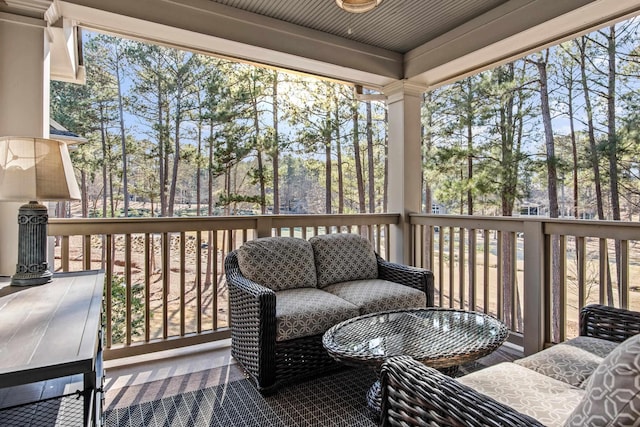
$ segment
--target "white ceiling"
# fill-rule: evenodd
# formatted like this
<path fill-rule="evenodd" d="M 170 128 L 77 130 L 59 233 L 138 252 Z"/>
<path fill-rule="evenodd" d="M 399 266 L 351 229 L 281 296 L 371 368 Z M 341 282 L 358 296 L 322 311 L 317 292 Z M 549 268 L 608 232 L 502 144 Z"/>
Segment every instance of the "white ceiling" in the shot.
<path fill-rule="evenodd" d="M 336 6 L 335 0 L 210 0 L 214 2 L 345 38 L 400 53 L 405 53 L 477 17 L 506 2 L 505 0 L 384 0 L 378 8 L 364 14 L 354 14 L 346 12 Z"/>

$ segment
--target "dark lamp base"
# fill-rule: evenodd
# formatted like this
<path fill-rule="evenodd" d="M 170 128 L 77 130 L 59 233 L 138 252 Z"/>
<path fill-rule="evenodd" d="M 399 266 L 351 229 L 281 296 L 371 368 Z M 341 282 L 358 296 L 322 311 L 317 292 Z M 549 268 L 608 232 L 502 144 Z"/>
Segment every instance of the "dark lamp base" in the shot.
<path fill-rule="evenodd" d="M 52 274 L 49 270 L 46 256 L 47 252 L 47 231 L 48 215 L 46 207 L 34 201 L 20 207 L 18 215 L 18 262 L 16 266 L 16 272 L 11 279 L 11 285 L 16 286 L 30 286 L 46 284 L 52 281 Z"/>
<path fill-rule="evenodd" d="M 33 286 L 40 285 L 48 283 L 52 281 L 52 275 L 54 274 L 47 270 L 38 274 L 30 273 L 17 273 L 11 277 L 11 286 Z"/>

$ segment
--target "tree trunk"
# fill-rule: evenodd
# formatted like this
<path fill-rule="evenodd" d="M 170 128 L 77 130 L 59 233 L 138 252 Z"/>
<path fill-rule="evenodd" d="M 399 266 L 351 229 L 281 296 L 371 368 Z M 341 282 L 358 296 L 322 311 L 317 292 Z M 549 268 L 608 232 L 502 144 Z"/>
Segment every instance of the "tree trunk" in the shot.
<path fill-rule="evenodd" d="M 595 134 L 593 120 L 593 109 L 591 104 L 589 84 L 588 83 L 586 65 L 586 57 L 587 39 L 584 35 L 579 41 L 575 40 L 580 52 L 580 58 L 581 80 L 585 103 L 585 110 L 587 117 L 587 128 L 588 132 L 591 162 L 593 168 L 596 197 L 598 218 L 602 220 L 606 219 L 604 213 L 599 161 L 598 151 L 595 138 Z"/>
<path fill-rule="evenodd" d="M 107 217 L 107 201 L 108 195 L 107 178 L 107 166 L 109 162 L 109 153 L 107 149 L 107 141 L 105 117 L 104 108 L 105 108 L 102 103 L 100 106 L 100 117 L 101 137 L 102 155 L 103 159 L 102 170 L 103 192 L 103 202 L 102 217 L 105 218 Z"/>
<path fill-rule="evenodd" d="M 174 142 L 173 164 L 169 195 L 169 199 L 168 212 L 169 216 L 173 216 L 174 212 L 176 191 L 177 184 L 181 145 L 180 144 L 180 133 L 183 116 L 182 118 L 183 112 L 182 98 L 184 89 L 181 82 L 179 80 L 176 88 L 176 100 L 177 98 L 176 106 L 175 119 Z"/>
<path fill-rule="evenodd" d="M 335 104 L 335 108 L 334 112 L 335 116 L 336 145 L 338 183 L 338 213 L 344 213 L 344 182 L 342 161 L 341 144 L 340 122 L 339 117 L 339 108 L 338 104 L 337 99 L 334 99 Z"/>
<path fill-rule="evenodd" d="M 611 203 L 613 220 L 620 220 L 621 218 L 619 195 L 618 172 L 618 149 L 616 129 L 616 35 L 615 26 L 610 26 L 607 38 L 607 47 L 609 67 L 607 102 L 608 130 L 607 146 L 609 163 L 609 169 L 611 193 Z M 621 274 L 622 270 L 621 257 L 621 244 L 620 240 L 615 240 L 616 277 L 618 286 L 619 304 L 622 308 L 622 287 Z"/>
<path fill-rule="evenodd" d="M 332 185 L 331 179 L 332 171 L 331 148 L 331 137 L 326 135 L 325 140 L 325 163 L 326 167 L 325 174 L 325 186 L 326 190 L 325 195 L 325 213 L 330 214 L 332 213 L 332 191 L 331 187 Z"/>
<path fill-rule="evenodd" d="M 358 194 L 358 204 L 360 213 L 366 213 L 366 205 L 364 184 L 362 164 L 361 153 L 359 139 L 358 101 L 354 99 L 352 109 L 353 131 L 353 136 L 354 156 L 356 175 Z"/>
<path fill-rule="evenodd" d="M 280 146 L 279 135 L 279 122 L 278 113 L 279 109 L 278 98 L 278 70 L 274 71 L 273 84 L 273 124 L 274 132 L 271 150 L 273 177 L 273 214 L 280 214 L 279 174 L 279 150 Z"/>
<path fill-rule="evenodd" d="M 473 123 L 474 125 L 473 87 L 471 78 L 467 78 L 468 87 L 466 107 L 466 116 L 467 159 L 467 180 L 468 184 L 467 197 L 467 215 L 473 215 L 474 208 L 473 204 L 474 204 L 472 187 L 473 175 Z"/>
<path fill-rule="evenodd" d="M 123 196 L 124 202 L 123 211 L 124 217 L 128 217 L 129 213 L 128 173 L 127 172 L 127 153 L 123 106 L 120 69 L 121 58 L 117 42 L 115 49 L 116 50 L 115 67 L 118 95 L 119 124 L 121 140 L 122 160 L 122 170 Z"/>
<path fill-rule="evenodd" d="M 88 210 L 89 204 L 87 186 L 87 175 L 85 170 L 81 170 L 81 178 L 82 198 L 81 203 L 82 217 L 87 219 L 89 208 Z"/>
<path fill-rule="evenodd" d="M 572 174 L 573 206 L 572 213 L 575 219 L 579 219 L 579 197 L 578 174 L 578 156 L 577 141 L 574 122 L 573 91 L 573 80 L 570 76 L 571 80 L 567 81 L 568 97 L 568 116 L 570 128 L 571 149 L 572 155 Z"/>
<path fill-rule="evenodd" d="M 263 152 L 260 140 L 260 129 L 259 114 L 257 102 L 257 99 L 253 99 L 253 118 L 255 133 L 255 145 L 257 160 L 257 170 L 260 193 L 260 207 L 262 215 L 266 213 L 266 189 L 264 173 L 263 157 Z"/>
<path fill-rule="evenodd" d="M 213 118 L 210 118 L 209 125 L 209 131 L 210 133 L 208 151 L 208 178 L 207 187 L 208 197 L 207 212 L 208 216 L 212 216 L 214 211 L 213 208 L 213 182 L 214 176 L 213 171 L 214 149 L 214 140 L 213 136 L 214 130 L 214 123 Z M 208 231 L 208 242 L 205 272 L 205 289 L 212 285 L 212 262 L 214 262 L 213 256 L 214 244 L 214 238 L 216 238 L 216 233 L 213 231 Z"/>
<path fill-rule="evenodd" d="M 383 196 L 383 201 L 382 212 L 388 212 L 388 185 L 389 181 L 388 176 L 388 149 L 389 145 L 388 136 L 387 130 L 385 128 L 384 153 L 384 173 Z M 388 111 L 389 110 L 385 109 L 385 123 L 388 123 Z"/>
<path fill-rule="evenodd" d="M 547 64 L 546 58 L 541 53 L 539 61 L 535 62 L 537 68 L 539 73 L 541 108 L 542 119 L 544 127 L 546 154 L 548 191 L 549 201 L 549 214 L 551 218 L 559 218 L 559 210 L 557 188 L 557 160 L 555 154 L 555 147 L 549 102 L 548 89 Z M 553 235 L 551 240 L 552 246 L 552 284 L 551 288 L 552 298 L 552 325 L 553 341 L 558 343 L 560 335 L 560 328 L 564 326 L 559 323 L 560 315 L 560 296 L 561 292 L 560 285 L 560 255 L 560 241 L 559 236 Z M 547 49 L 544 54 L 548 57 L 549 52 Z"/>
<path fill-rule="evenodd" d="M 423 136 L 422 140 L 423 148 L 423 155 L 422 164 L 424 165 L 431 153 L 433 142 L 433 135 L 431 130 L 433 127 L 433 113 L 432 108 L 429 108 L 427 112 L 426 123 L 426 130 L 424 124 L 421 128 Z M 424 166 L 422 169 L 422 177 L 425 205 L 424 212 L 427 214 L 432 214 L 432 207 L 433 203 L 432 198 L 432 192 L 430 184 L 424 175 Z M 423 95 L 423 104 L 431 105 L 433 93 L 430 91 Z"/>
<path fill-rule="evenodd" d="M 166 155 L 165 148 L 164 113 L 162 97 L 162 81 L 158 72 L 156 79 L 157 100 L 158 122 L 158 159 L 159 181 L 159 188 L 160 208 L 161 216 L 166 216 L 166 208 L 167 204 L 166 197 L 166 171 L 164 163 L 164 159 Z"/>
<path fill-rule="evenodd" d="M 585 102 L 585 110 L 587 117 L 587 126 L 589 141 L 591 165 L 593 169 L 598 217 L 601 220 L 605 220 L 601 183 L 599 160 L 598 150 L 595 138 L 595 134 L 593 120 L 593 111 L 591 103 L 589 86 L 587 77 L 586 62 L 587 37 L 583 36 L 580 41 L 574 40 L 580 52 L 580 58 L 581 80 Z M 613 293 L 611 276 L 611 272 L 609 268 L 608 254 L 607 252 L 602 256 L 606 257 L 605 263 L 607 270 L 605 274 L 607 282 L 606 287 L 607 303 L 613 306 Z"/>
<path fill-rule="evenodd" d="M 369 203 L 369 213 L 375 213 L 375 186 L 374 163 L 373 133 L 372 114 L 372 108 L 371 101 L 365 101 L 366 109 L 366 121 L 367 143 L 368 165 L 368 181 Z"/>
<path fill-rule="evenodd" d="M 201 167 L 202 149 L 202 133 L 203 123 L 202 116 L 203 118 L 201 103 L 199 102 L 198 110 L 198 114 L 197 143 L 197 150 L 196 183 L 196 216 L 201 216 L 200 208 L 201 210 L 201 175 L 202 171 Z"/>

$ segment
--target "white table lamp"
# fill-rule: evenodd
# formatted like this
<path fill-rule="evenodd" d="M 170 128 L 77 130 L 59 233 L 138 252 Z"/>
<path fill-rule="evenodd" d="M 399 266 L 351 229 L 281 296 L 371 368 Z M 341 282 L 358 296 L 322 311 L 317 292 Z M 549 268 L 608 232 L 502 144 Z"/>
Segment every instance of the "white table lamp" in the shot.
<path fill-rule="evenodd" d="M 18 214 L 19 234 L 18 260 L 15 274 L 11 279 L 11 284 L 17 286 L 40 285 L 51 281 L 52 274 L 48 267 L 47 256 L 47 230 L 48 216 L 47 207 L 37 201 L 60 201 L 80 199 L 81 194 L 74 173 L 73 168 L 66 144 L 60 141 L 41 138 L 21 137 L 0 137 L 0 201 L 30 201 L 21 207 Z"/>

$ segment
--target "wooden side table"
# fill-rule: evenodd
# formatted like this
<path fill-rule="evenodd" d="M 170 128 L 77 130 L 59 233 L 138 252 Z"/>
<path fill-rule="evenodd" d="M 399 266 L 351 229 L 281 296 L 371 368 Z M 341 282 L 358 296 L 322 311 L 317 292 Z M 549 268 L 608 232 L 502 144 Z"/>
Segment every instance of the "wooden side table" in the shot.
<path fill-rule="evenodd" d="M 52 283 L 31 287 L 18 287 L 6 286 L 0 289 L 0 388 L 12 387 L 81 374 L 83 390 L 78 390 L 78 395 L 83 397 L 83 419 L 74 425 L 101 426 L 103 369 L 102 364 L 102 332 L 101 321 L 104 275 L 101 271 L 83 271 L 85 272 L 55 274 Z M 0 412 L 0 420 L 11 416 L 6 413 Z M 34 409 L 34 417 L 42 416 Z"/>

